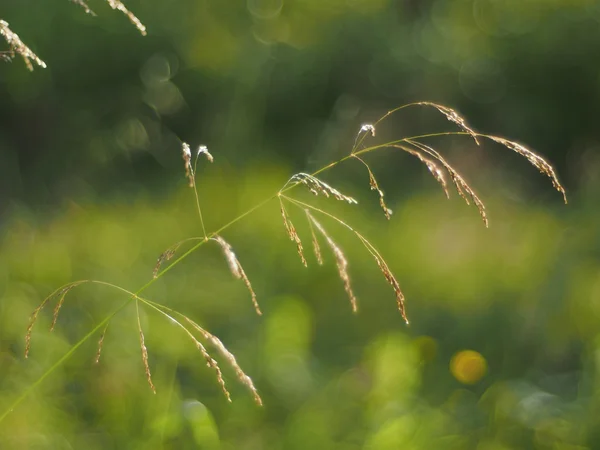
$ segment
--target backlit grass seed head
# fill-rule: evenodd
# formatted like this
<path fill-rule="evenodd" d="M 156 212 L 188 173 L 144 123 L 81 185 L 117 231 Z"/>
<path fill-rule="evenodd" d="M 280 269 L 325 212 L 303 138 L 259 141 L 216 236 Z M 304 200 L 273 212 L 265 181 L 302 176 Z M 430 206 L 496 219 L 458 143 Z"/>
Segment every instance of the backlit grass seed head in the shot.
<path fill-rule="evenodd" d="M 153 270 L 153 278 L 157 278 L 158 274 L 163 263 L 170 260 L 175 254 L 180 245 L 181 244 L 177 243 L 169 248 L 159 256 Z"/>
<path fill-rule="evenodd" d="M 357 300 L 351 286 L 351 282 L 348 270 L 348 263 L 344 253 L 341 249 L 329 235 L 321 224 L 307 211 L 308 218 L 324 237 L 334 256 L 338 270 L 340 278 L 344 284 L 344 288 L 349 298 L 353 312 L 357 313 Z"/>
<path fill-rule="evenodd" d="M 305 173 L 298 173 L 290 178 L 289 182 L 293 182 L 295 181 L 305 185 L 313 194 L 317 195 L 321 194 L 327 197 L 331 196 L 338 200 L 346 202 L 350 204 L 357 204 L 358 202 L 353 198 L 343 194 L 336 189 L 312 175 Z"/>
<path fill-rule="evenodd" d="M 33 71 L 33 63 L 42 68 L 47 68 L 46 63 L 39 58 L 28 46 L 24 44 L 17 34 L 12 31 L 9 27 L 9 25 L 5 20 L 0 20 L 0 36 L 2 36 L 10 48 L 6 53 L 7 57 L 11 59 L 17 54 L 21 56 L 29 70 Z"/>
<path fill-rule="evenodd" d="M 317 261 L 319 265 L 323 264 L 322 254 L 319 242 L 315 232 L 313 224 L 310 218 L 310 212 L 306 208 L 304 213 L 306 213 L 309 226 L 311 232 L 313 249 L 314 254 Z"/>
<path fill-rule="evenodd" d="M 109 5 L 112 9 L 117 10 L 123 13 L 138 30 L 145 37 L 147 33 L 146 28 L 140 20 L 129 10 L 125 6 L 120 0 L 106 0 Z"/>
<path fill-rule="evenodd" d="M 97 350 L 94 361 L 96 365 L 97 364 L 98 364 L 100 360 L 103 347 L 103 345 L 105 337 L 108 327 L 108 322 L 107 324 L 102 332 L 97 345 Z"/>
<path fill-rule="evenodd" d="M 469 197 L 473 202 L 475 206 L 476 206 L 485 226 L 488 227 L 489 223 L 485 206 L 484 204 L 475 192 L 456 170 L 432 147 L 415 140 L 407 140 L 408 143 L 418 150 L 422 151 L 439 161 L 448 172 L 452 181 L 456 188 L 459 195 L 463 198 L 467 205 L 470 205 Z M 408 149 L 403 146 L 394 146 L 410 153 L 412 153 L 413 149 Z"/>
<path fill-rule="evenodd" d="M 369 182 L 371 190 L 375 190 L 379 196 L 379 202 L 380 206 L 384 212 L 386 219 L 390 220 L 393 211 L 389 208 L 387 206 L 384 199 L 384 193 L 380 188 L 374 174 L 367 163 L 361 158 L 355 154 L 353 154 L 353 157 L 360 161 L 363 165 L 367 168 L 369 176 Z"/>
<path fill-rule="evenodd" d="M 248 278 L 230 244 L 225 241 L 221 236 L 217 235 L 211 238 L 211 239 L 219 244 L 223 252 L 232 274 L 235 278 L 243 280 L 246 287 L 250 293 L 253 305 L 257 314 L 262 316 L 262 313 L 258 304 L 256 295 Z"/>
<path fill-rule="evenodd" d="M 84 0 L 69 0 L 73 3 L 83 8 L 86 13 L 92 15 L 92 16 L 96 16 L 96 14 L 94 12 Z"/>
<path fill-rule="evenodd" d="M 467 125 L 466 121 L 463 117 L 459 115 L 457 111 L 453 109 L 446 106 L 430 102 L 417 102 L 416 105 L 430 106 L 436 109 L 446 117 L 450 121 L 454 123 L 461 129 L 469 134 L 473 139 L 479 146 L 479 141 L 477 138 L 477 134 L 471 127 Z"/>
<path fill-rule="evenodd" d="M 197 155 L 198 157 L 201 153 L 202 154 L 206 157 L 209 162 L 214 162 L 214 159 L 212 155 L 208 150 L 209 149 L 205 146 L 201 146 L 198 148 Z"/>
<path fill-rule="evenodd" d="M 27 358 L 29 354 L 31 346 L 31 336 L 34 325 L 40 312 L 47 303 L 54 298 L 58 297 L 59 299 L 53 311 L 53 318 L 50 330 L 51 332 L 55 327 L 60 309 L 62 306 L 65 297 L 70 290 L 82 283 L 83 282 L 74 282 L 60 288 L 52 293 L 43 300 L 38 307 L 36 307 L 31 316 L 29 324 L 26 331 L 25 342 L 25 358 Z"/>
<path fill-rule="evenodd" d="M 304 255 L 303 246 L 300 238 L 298 234 L 296 229 L 291 221 L 287 212 L 280 197 L 279 196 L 281 214 L 283 219 L 284 225 L 286 229 L 288 235 L 291 241 L 295 242 L 297 247 L 297 251 L 303 265 L 307 268 L 307 261 Z"/>
<path fill-rule="evenodd" d="M 191 162 L 191 152 L 190 147 L 187 143 L 183 142 L 182 145 L 182 157 L 184 161 L 185 175 L 188 180 L 188 184 L 190 187 L 194 187 L 194 171 Z"/>
<path fill-rule="evenodd" d="M 220 339 L 210 333 L 188 318 L 185 319 L 203 336 L 203 338 L 216 348 L 219 352 L 227 361 L 234 370 L 239 381 L 249 389 L 253 395 L 255 402 L 262 407 L 263 403 L 262 400 L 252 380 L 240 367 L 235 357 L 225 346 Z"/>
<path fill-rule="evenodd" d="M 567 199 L 565 190 L 559 181 L 554 168 L 544 159 L 523 145 L 519 143 L 495 136 L 488 136 L 488 138 L 510 149 L 523 156 L 535 167 L 543 174 L 550 178 L 553 186 L 556 190 L 562 194 L 565 204 L 567 204 Z"/>

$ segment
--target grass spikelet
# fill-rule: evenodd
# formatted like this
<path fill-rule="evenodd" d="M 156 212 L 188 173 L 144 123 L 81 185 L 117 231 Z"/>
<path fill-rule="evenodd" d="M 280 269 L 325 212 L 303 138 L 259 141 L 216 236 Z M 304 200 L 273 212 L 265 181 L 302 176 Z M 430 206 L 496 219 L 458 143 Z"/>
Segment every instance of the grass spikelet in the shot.
<path fill-rule="evenodd" d="M 312 175 L 305 173 L 299 173 L 292 176 L 286 185 L 292 182 L 295 182 L 303 184 L 315 195 L 321 194 L 327 197 L 333 196 L 337 200 L 344 201 L 350 204 L 357 204 L 358 202 L 353 198 L 343 194 L 333 187 Z"/>
<path fill-rule="evenodd" d="M 83 8 L 86 13 L 92 15 L 92 16 L 96 16 L 96 14 L 94 12 L 84 0 L 69 0 L 73 3 Z"/>
<path fill-rule="evenodd" d="M 151 373 L 149 365 L 149 361 L 148 352 L 145 343 L 144 334 L 141 325 L 140 317 L 139 312 L 139 307 L 138 300 L 136 297 L 136 308 L 137 322 L 140 340 L 140 346 L 142 355 L 142 359 L 145 371 L 147 382 L 152 390 L 156 395 L 156 389 L 152 381 Z"/>
<path fill-rule="evenodd" d="M 309 211 L 305 208 L 305 212 L 307 216 L 307 219 L 311 233 L 312 239 L 313 251 L 316 259 L 319 265 L 323 265 L 323 261 L 322 254 L 319 242 L 315 232 L 313 224 L 311 220 Z"/>
<path fill-rule="evenodd" d="M 216 235 L 210 239 L 218 243 L 222 249 L 232 274 L 235 278 L 243 280 L 244 283 L 251 295 L 252 302 L 256 312 L 259 315 L 263 315 L 258 304 L 256 295 L 252 287 L 251 283 L 241 265 L 230 244 L 225 241 L 221 236 Z"/>
<path fill-rule="evenodd" d="M 405 301 L 405 297 L 396 278 L 389 268 L 389 267 L 381 255 L 370 242 L 357 232 L 354 232 L 369 251 L 376 261 L 378 266 L 385 278 L 392 287 L 395 293 L 398 309 L 407 325 L 410 324 L 406 313 Z"/>
<path fill-rule="evenodd" d="M 219 352 L 227 361 L 234 370 L 239 381 L 246 386 L 251 392 L 255 401 L 261 407 L 263 404 L 262 400 L 252 380 L 240 367 L 235 357 L 225 346 L 220 339 L 205 330 L 189 318 L 185 317 L 185 318 L 203 337 L 207 341 L 216 348 Z"/>
<path fill-rule="evenodd" d="M 107 2 L 112 9 L 122 12 L 139 31 L 145 37 L 147 33 L 146 28 L 140 20 L 129 10 L 126 7 L 120 0 L 107 0 Z"/>
<path fill-rule="evenodd" d="M 306 211 L 308 218 L 319 231 L 322 234 L 331 250 L 334 255 L 340 278 L 344 284 L 344 288 L 349 298 L 353 312 L 357 313 L 357 300 L 352 290 L 350 278 L 348 272 L 348 262 L 343 252 L 337 244 L 333 240 L 321 224 L 313 217 L 307 209 Z"/>
<path fill-rule="evenodd" d="M 188 184 L 190 187 L 194 187 L 194 171 L 191 162 L 191 152 L 189 144 L 182 142 L 182 157 L 184 161 L 185 173 L 188 180 Z"/>
<path fill-rule="evenodd" d="M 375 190 L 379 196 L 379 202 L 381 207 L 384 212 L 386 218 L 389 220 L 391 219 L 392 210 L 389 208 L 387 206 L 384 199 L 384 192 L 380 189 L 376 179 L 369 165 L 361 158 L 355 154 L 351 155 L 358 160 L 367 168 L 369 176 L 369 181 L 371 190 Z"/>
<path fill-rule="evenodd" d="M 543 158 L 523 145 L 519 143 L 495 136 L 485 136 L 490 139 L 523 156 L 535 167 L 543 174 L 550 178 L 553 186 L 556 190 L 562 194 L 565 204 L 567 204 L 567 199 L 565 190 L 559 181 L 554 168 Z"/>
<path fill-rule="evenodd" d="M 33 71 L 34 68 L 33 63 L 42 68 L 46 68 L 47 67 L 46 63 L 42 60 L 26 45 L 22 41 L 17 34 L 12 31 L 9 27 L 9 25 L 5 20 L 0 20 L 0 34 L 9 46 L 9 50 L 5 53 L 10 60 L 17 54 L 21 56 L 29 70 Z"/>
<path fill-rule="evenodd" d="M 297 247 L 297 251 L 303 265 L 307 268 L 307 261 L 304 255 L 303 246 L 300 238 L 287 212 L 280 196 L 279 197 L 280 207 L 281 213 L 284 223 L 286 230 L 291 241 L 295 242 Z"/>
<path fill-rule="evenodd" d="M 25 358 L 27 358 L 29 354 L 31 346 L 31 337 L 33 328 L 40 312 L 49 301 L 58 296 L 60 296 L 57 304 L 54 310 L 52 324 L 50 330 L 52 331 L 55 325 L 60 308 L 62 306 L 65 297 L 68 292 L 75 287 L 84 282 L 81 281 L 70 283 L 56 290 L 46 297 L 34 310 L 30 318 L 30 322 L 26 330 L 25 343 Z"/>
<path fill-rule="evenodd" d="M 98 342 L 97 351 L 95 356 L 94 363 L 97 364 L 99 363 L 103 347 L 104 340 L 109 324 L 110 323 L 107 323 L 101 334 Z"/>
<path fill-rule="evenodd" d="M 475 192 L 456 170 L 433 148 L 418 141 L 408 139 L 405 141 L 417 149 L 428 154 L 440 162 L 448 172 L 452 181 L 456 188 L 459 195 L 464 199 L 468 206 L 470 204 L 469 197 L 477 208 L 485 226 L 489 226 L 486 209 L 484 204 Z M 412 154 L 414 150 L 400 145 L 392 145 L 395 147 Z"/>
<path fill-rule="evenodd" d="M 198 147 L 197 156 L 198 156 L 201 154 L 203 154 L 209 162 L 213 163 L 214 162 L 214 158 L 210 152 L 209 152 L 207 147 L 202 145 Z"/>
<path fill-rule="evenodd" d="M 478 134 L 469 126 L 467 124 L 465 119 L 455 110 L 449 107 L 431 102 L 417 102 L 416 105 L 430 106 L 436 109 L 446 117 L 450 121 L 454 123 L 461 129 L 470 135 L 476 143 L 478 145 L 480 145 L 477 138 Z"/>
<path fill-rule="evenodd" d="M 170 247 L 161 254 L 157 260 L 153 270 L 153 278 L 157 278 L 158 274 L 163 263 L 170 260 L 175 254 L 182 242 L 179 242 Z"/>

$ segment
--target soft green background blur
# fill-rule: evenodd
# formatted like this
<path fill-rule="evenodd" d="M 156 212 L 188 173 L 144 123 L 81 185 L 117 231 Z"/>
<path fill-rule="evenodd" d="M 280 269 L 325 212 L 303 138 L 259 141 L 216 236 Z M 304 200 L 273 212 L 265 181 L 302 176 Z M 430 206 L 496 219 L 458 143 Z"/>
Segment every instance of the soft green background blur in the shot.
<path fill-rule="evenodd" d="M 394 295 L 368 254 L 346 230 L 323 218 L 322 222 L 347 254 L 360 314 L 352 314 L 331 254 L 324 249 L 326 264 L 320 268 L 310 254 L 310 235 L 300 213 L 290 210 L 311 258 L 305 270 L 286 234 L 275 200 L 222 233 L 233 246 L 255 288 L 265 315 L 257 318 L 243 284 L 232 278 L 217 246 L 204 246 L 153 284 L 145 296 L 184 312 L 222 339 L 254 381 L 266 404 L 258 408 L 224 360 L 220 361 L 234 401 L 229 405 L 195 347 L 173 324 L 144 308 L 142 318 L 157 395 L 153 395 L 145 380 L 133 305 L 120 313 L 108 328 L 101 363 L 93 365 L 98 335 L 87 341 L 0 423 L 0 449 L 478 449 L 600 449 L 600 206 L 600 5 L 594 0 L 245 0 L 131 0 L 126 3 L 149 28 L 146 38 L 101 0 L 90 1 L 94 18 L 69 1 L 1 0 L 0 15 L 49 66 L 29 73 L 20 60 L 0 64 L 0 413 L 126 297 L 106 287 L 81 286 L 68 294 L 55 331 L 49 333 L 53 304 L 42 312 L 34 330 L 31 357 L 24 360 L 24 336 L 31 311 L 55 288 L 72 280 L 94 278 L 135 290 L 150 279 L 157 256 L 175 241 L 200 234 L 192 191 L 186 186 L 179 141 L 208 145 L 216 162 L 199 166 L 199 188 L 208 229 L 215 230 L 278 190 L 293 172 L 314 170 L 347 154 L 362 123 L 372 122 L 389 109 L 411 101 L 430 100 L 458 108 L 476 129 L 522 141 L 548 158 L 557 168 L 570 196 L 566 208 L 548 181 L 516 154 L 489 142 L 479 149 L 467 137 L 431 140 L 458 167 L 489 207 L 490 229 L 454 194 L 449 202 L 424 167 L 411 157 L 385 150 L 368 156 L 394 214 L 387 223 L 362 167 L 352 160 L 322 174 L 324 179 L 360 201 L 358 207 L 318 200 L 363 233 L 383 252 L 406 294 L 411 325 L 405 326 L 395 308 Z M 432 109 L 407 109 L 378 129 L 375 141 L 455 128 Z"/>

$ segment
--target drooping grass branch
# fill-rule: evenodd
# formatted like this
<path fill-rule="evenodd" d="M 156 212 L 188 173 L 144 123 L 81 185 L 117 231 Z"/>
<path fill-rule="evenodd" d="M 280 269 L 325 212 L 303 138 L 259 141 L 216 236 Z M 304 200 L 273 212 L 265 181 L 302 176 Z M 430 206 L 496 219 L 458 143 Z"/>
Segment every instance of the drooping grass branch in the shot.
<path fill-rule="evenodd" d="M 57 322 L 58 315 L 68 292 L 82 283 L 94 283 L 110 286 L 128 294 L 128 299 L 102 320 L 19 396 L 0 417 L 0 422 L 46 378 L 66 361 L 82 344 L 102 330 L 96 360 L 98 361 L 107 328 L 113 317 L 135 300 L 142 360 L 148 383 L 154 388 L 151 378 L 149 353 L 145 346 L 144 337 L 139 316 L 139 302 L 155 310 L 181 328 L 194 342 L 208 366 L 215 370 L 218 382 L 229 400 L 220 368 L 193 334 L 194 331 L 216 348 L 234 369 L 239 380 L 249 388 L 258 404 L 262 404 L 252 380 L 240 369 L 234 357 L 223 345 L 219 339 L 209 333 L 188 317 L 161 304 L 142 298 L 140 294 L 166 273 L 206 243 L 214 241 L 221 247 L 232 274 L 243 281 L 251 295 L 256 312 L 261 314 L 253 288 L 230 244 L 222 236 L 222 232 L 277 198 L 287 235 L 295 243 L 302 262 L 307 265 L 301 239 L 285 206 L 285 202 L 303 211 L 309 225 L 315 256 L 319 263 L 324 262 L 317 234 L 323 237 L 332 253 L 341 279 L 353 310 L 358 311 L 357 300 L 352 289 L 348 262 L 341 248 L 315 216 L 320 215 L 351 231 L 375 261 L 385 279 L 393 289 L 401 316 L 408 323 L 404 295 L 396 278 L 382 255 L 366 237 L 345 221 L 322 208 L 289 196 L 289 192 L 299 186 L 306 186 L 314 195 L 321 195 L 356 205 L 356 200 L 321 180 L 318 175 L 346 161 L 357 160 L 367 169 L 369 176 L 369 188 L 378 191 L 381 207 L 388 218 L 391 213 L 383 200 L 384 193 L 364 157 L 369 153 L 387 148 L 400 150 L 418 158 L 441 185 L 448 197 L 446 174 L 450 177 L 460 196 L 475 203 L 486 225 L 488 221 L 483 203 L 458 172 L 434 148 L 422 141 L 434 137 L 466 135 L 472 137 L 479 146 L 481 138 L 492 140 L 523 156 L 541 172 L 550 178 L 556 190 L 562 193 L 566 203 L 565 191 L 558 180 L 552 166 L 541 157 L 521 144 L 498 137 L 475 132 L 457 112 L 449 108 L 429 102 L 419 102 L 400 107 L 387 113 L 373 125 L 363 125 L 349 154 L 337 161 L 331 163 L 311 174 L 301 173 L 293 175 L 281 189 L 258 204 L 211 233 L 206 233 L 196 186 L 196 166 L 198 155 L 203 154 L 212 162 L 212 156 L 205 147 L 200 147 L 193 168 L 191 162 L 191 153 L 186 143 L 183 149 L 184 166 L 189 185 L 193 187 L 202 230 L 202 236 L 184 239 L 171 246 L 159 256 L 151 279 L 135 292 L 104 282 L 87 280 L 70 283 L 56 290 L 34 310 L 26 335 L 25 355 L 30 353 L 32 329 L 42 308 L 51 300 L 58 299 L 53 315 L 52 329 Z M 462 131 L 446 131 L 407 137 L 363 148 L 365 138 L 375 136 L 377 126 L 385 119 L 408 106 L 428 106 L 434 108 L 459 127 Z M 196 242 L 192 247 L 176 258 L 177 251 L 187 242 Z M 172 259 L 172 263 L 163 268 L 164 263 Z"/>

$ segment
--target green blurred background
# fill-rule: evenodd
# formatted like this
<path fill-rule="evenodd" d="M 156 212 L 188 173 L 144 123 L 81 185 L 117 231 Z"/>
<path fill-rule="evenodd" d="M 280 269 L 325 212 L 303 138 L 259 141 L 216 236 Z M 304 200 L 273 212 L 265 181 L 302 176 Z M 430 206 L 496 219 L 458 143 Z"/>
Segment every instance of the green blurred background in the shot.
<path fill-rule="evenodd" d="M 473 185 L 490 210 L 490 229 L 454 194 L 449 202 L 423 166 L 409 156 L 386 150 L 368 155 L 394 215 L 387 223 L 362 167 L 351 160 L 323 174 L 323 179 L 360 200 L 358 207 L 317 201 L 363 232 L 384 255 L 406 294 L 411 325 L 406 327 L 395 308 L 395 297 L 371 258 L 348 231 L 325 219 L 321 220 L 346 253 L 360 312 L 353 316 L 330 252 L 321 268 L 311 257 L 305 270 L 285 232 L 275 200 L 222 233 L 233 246 L 256 290 L 264 315 L 256 317 L 243 284 L 232 278 L 217 246 L 204 246 L 147 289 L 146 296 L 187 314 L 222 339 L 254 381 L 266 405 L 258 408 L 224 361 L 220 361 L 234 401 L 229 405 L 196 349 L 172 323 L 144 308 L 142 318 L 156 392 L 154 396 L 145 381 L 133 304 L 116 317 L 107 331 L 101 363 L 93 365 L 98 335 L 88 341 L 0 422 L 0 449 L 478 449 L 600 449 L 600 211 L 600 5 L 594 0 L 252 0 L 241 2 L 215 0 L 127 1 L 148 29 L 146 38 L 101 0 L 90 1 L 97 18 L 68 1 L 1 0 L 0 16 L 49 66 L 29 73 L 19 58 L 0 66 L 0 413 L 126 297 L 105 287 L 83 285 L 68 294 L 55 331 L 49 332 L 53 305 L 42 313 L 34 330 L 31 357 L 24 359 L 24 337 L 30 313 L 50 291 L 71 280 L 94 278 L 135 290 L 150 279 L 157 256 L 175 241 L 200 234 L 192 191 L 186 186 L 179 142 L 208 145 L 216 163 L 200 165 L 198 183 L 208 229 L 215 230 L 278 190 L 292 173 L 315 170 L 348 154 L 360 126 L 405 103 L 427 99 L 457 108 L 475 129 L 524 142 L 548 158 L 556 167 L 570 197 L 566 208 L 547 180 L 518 155 L 489 142 L 479 149 L 466 137 L 431 140 Z M 432 109 L 407 109 L 382 125 L 374 142 L 455 128 Z M 308 251 L 311 237 L 301 214 L 289 208 Z"/>

